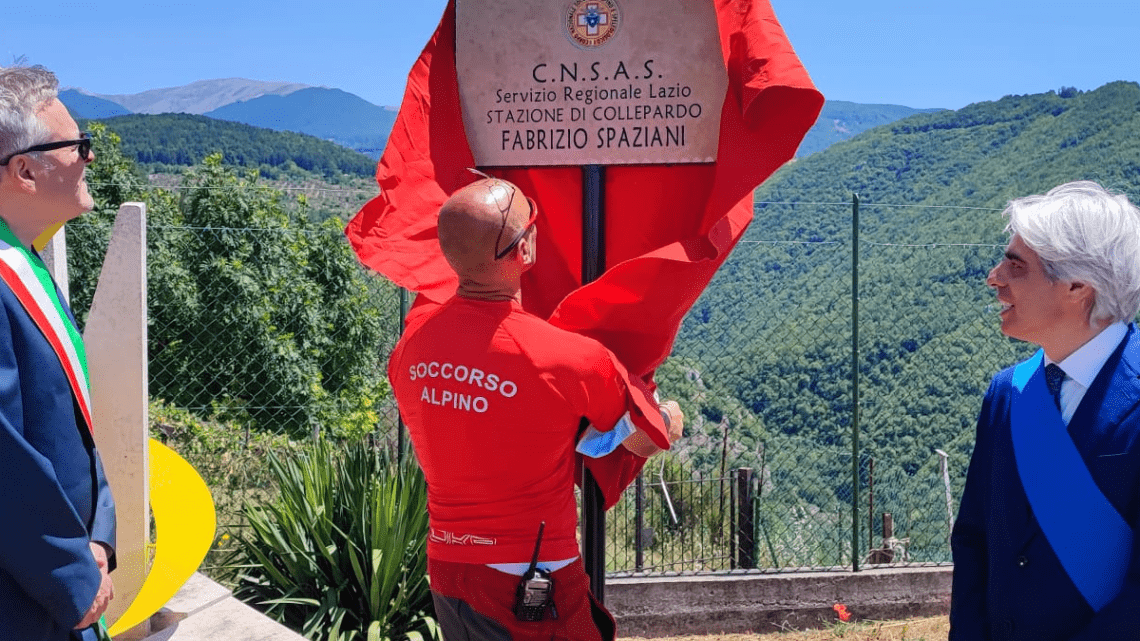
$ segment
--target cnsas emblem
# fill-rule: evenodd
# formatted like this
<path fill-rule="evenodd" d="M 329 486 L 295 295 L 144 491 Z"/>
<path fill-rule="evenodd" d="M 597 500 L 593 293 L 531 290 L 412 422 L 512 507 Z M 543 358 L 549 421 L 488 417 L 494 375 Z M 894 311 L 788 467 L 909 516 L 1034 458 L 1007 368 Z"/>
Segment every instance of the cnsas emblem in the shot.
<path fill-rule="evenodd" d="M 570 3 L 567 12 L 567 24 L 568 34 L 572 42 L 581 47 L 590 48 L 601 46 L 614 36 L 620 24 L 620 13 L 615 0 L 576 0 Z"/>

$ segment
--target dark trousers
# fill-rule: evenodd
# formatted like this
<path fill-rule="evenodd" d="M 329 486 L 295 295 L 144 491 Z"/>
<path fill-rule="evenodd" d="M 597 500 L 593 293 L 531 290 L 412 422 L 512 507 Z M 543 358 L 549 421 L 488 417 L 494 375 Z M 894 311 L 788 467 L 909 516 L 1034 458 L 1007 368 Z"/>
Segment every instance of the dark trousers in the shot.
<path fill-rule="evenodd" d="M 513 614 L 513 604 L 520 577 L 507 574 L 480 564 L 455 563 L 429 559 L 428 568 L 436 613 L 445 641 L 546 641 L 557 640 L 580 641 L 615 641 L 616 627 L 613 617 L 593 596 L 589 589 L 589 580 L 580 559 L 553 573 L 555 609 L 559 618 L 535 622 L 519 622 Z"/>

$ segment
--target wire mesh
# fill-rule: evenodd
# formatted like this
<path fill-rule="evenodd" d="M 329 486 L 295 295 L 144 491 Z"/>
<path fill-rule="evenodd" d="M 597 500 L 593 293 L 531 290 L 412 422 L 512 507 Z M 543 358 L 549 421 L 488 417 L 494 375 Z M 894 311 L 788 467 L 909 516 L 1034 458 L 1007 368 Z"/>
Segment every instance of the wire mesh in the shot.
<path fill-rule="evenodd" d="M 688 415 L 685 439 L 662 457 L 675 479 L 728 478 L 741 468 L 753 469 L 754 531 L 749 539 L 731 531 L 720 540 L 752 546 L 757 570 L 780 571 L 874 563 L 925 564 L 950 562 L 949 531 L 972 449 L 974 422 L 990 375 L 1026 355 L 1033 347 L 1007 340 L 999 332 L 993 295 L 983 281 L 1003 250 L 1000 235 L 985 243 L 992 222 L 956 238 L 927 238 L 890 231 L 888 222 L 901 216 L 952 219 L 951 229 L 970 230 L 973 220 L 1000 219 L 992 209 L 862 205 L 865 220 L 858 267 L 853 267 L 850 203 L 764 203 L 786 209 L 786 223 L 751 229 L 685 318 L 671 356 L 657 376 L 663 398 L 679 398 Z M 665 553 L 655 567 L 681 572 L 733 569 L 738 550 L 709 549 L 704 557 L 680 546 L 680 533 L 653 531 L 677 540 L 655 542 Z M 853 477 L 852 290 L 853 269 L 859 269 L 858 318 L 859 431 L 858 474 Z M 650 571 L 631 563 L 615 537 L 611 539 L 611 572 Z M 657 483 L 660 463 L 650 462 L 642 476 L 644 484 Z M 721 519 L 731 527 L 740 520 L 734 499 Z M 710 537 L 699 530 L 684 533 L 684 541 Z M 883 515 L 887 514 L 894 531 L 884 536 Z M 853 519 L 859 519 L 859 539 L 853 542 Z"/>
<path fill-rule="evenodd" d="M 339 435 L 391 429 L 394 410 L 385 380 L 385 359 L 398 336 L 398 296 L 395 288 L 352 264 L 338 264 L 325 253 L 347 243 L 339 233 L 304 230 L 271 230 L 219 228 L 159 227 L 149 230 L 172 255 L 185 259 L 176 264 L 153 265 L 149 296 L 150 395 L 198 414 L 230 420 L 257 431 L 300 437 L 323 431 Z"/>
<path fill-rule="evenodd" d="M 718 572 L 740 569 L 741 546 L 747 546 L 758 571 L 782 571 L 881 562 L 919 564 L 949 562 L 948 532 L 974 440 L 972 427 L 989 375 L 1025 355 L 1028 348 L 1001 337 L 984 277 L 1002 249 L 981 234 L 960 239 L 906 237 L 890 242 L 872 232 L 860 243 L 859 302 L 860 449 L 857 479 L 852 476 L 852 275 L 848 204 L 768 203 L 812 224 L 752 229 L 684 319 L 672 355 L 656 374 L 663 398 L 680 398 L 687 415 L 686 438 L 673 450 L 651 461 L 607 517 L 606 569 L 612 573 Z M 305 444 L 315 433 L 338 435 L 372 433 L 384 446 L 395 446 L 397 413 L 384 377 L 386 358 L 399 335 L 399 291 L 356 264 L 338 226 L 253 225 L 242 227 L 160 220 L 148 228 L 149 271 L 150 392 L 158 430 L 180 436 L 235 515 L 242 502 L 267 497 L 265 454 Z M 98 222 L 69 224 L 81 237 L 105 244 L 108 225 Z M 970 216 L 953 209 L 925 208 L 921 216 Z M 743 467 L 754 474 L 743 498 L 736 478 Z M 185 413 L 219 426 L 214 434 L 185 419 Z M 72 276 L 89 283 L 93 269 L 80 265 Z M 861 539 L 852 546 L 852 518 L 860 519 Z M 883 513 L 891 514 L 892 535 L 883 532 Z"/>

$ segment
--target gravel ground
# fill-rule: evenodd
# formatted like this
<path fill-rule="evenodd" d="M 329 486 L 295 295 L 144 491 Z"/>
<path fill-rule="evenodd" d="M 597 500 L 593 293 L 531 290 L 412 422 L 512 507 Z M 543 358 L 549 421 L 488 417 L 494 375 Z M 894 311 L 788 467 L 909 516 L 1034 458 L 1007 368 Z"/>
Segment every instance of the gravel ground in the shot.
<path fill-rule="evenodd" d="M 948 616 L 935 617 L 902 621 L 864 621 L 856 623 L 838 623 L 831 628 L 798 632 L 783 632 L 764 634 L 726 634 L 695 636 L 665 637 L 649 640 L 632 637 L 623 637 L 621 641 L 828 641 L 838 639 L 849 641 L 946 641 L 949 629 Z"/>

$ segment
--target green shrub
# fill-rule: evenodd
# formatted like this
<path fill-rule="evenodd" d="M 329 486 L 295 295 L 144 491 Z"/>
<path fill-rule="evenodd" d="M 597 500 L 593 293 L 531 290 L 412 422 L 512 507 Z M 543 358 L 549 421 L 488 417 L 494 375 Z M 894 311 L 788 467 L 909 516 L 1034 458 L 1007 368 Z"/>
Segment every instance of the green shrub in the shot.
<path fill-rule="evenodd" d="M 270 616 L 316 641 L 340 641 L 439 638 L 426 575 L 426 542 L 428 531 L 425 482 L 414 462 L 395 463 L 388 455 L 360 442 L 336 445 L 321 441 L 308 452 L 269 454 L 269 465 L 279 487 L 278 500 L 265 505 L 248 505 L 245 510 L 249 528 L 237 541 L 231 564 L 237 574 L 234 595 L 263 610 Z"/>
<path fill-rule="evenodd" d="M 175 407 L 160 399 L 152 399 L 150 403 L 150 434 L 172 448 L 194 468 L 209 488 L 214 502 L 218 526 L 214 543 L 199 570 L 231 588 L 232 574 L 222 567 L 234 534 L 248 527 L 243 507 L 250 503 L 262 504 L 272 501 L 276 495 L 276 485 L 268 461 L 268 452 L 297 452 L 313 446 L 307 440 L 295 441 L 286 436 L 257 431 L 218 417 L 204 418 L 186 409 Z"/>

